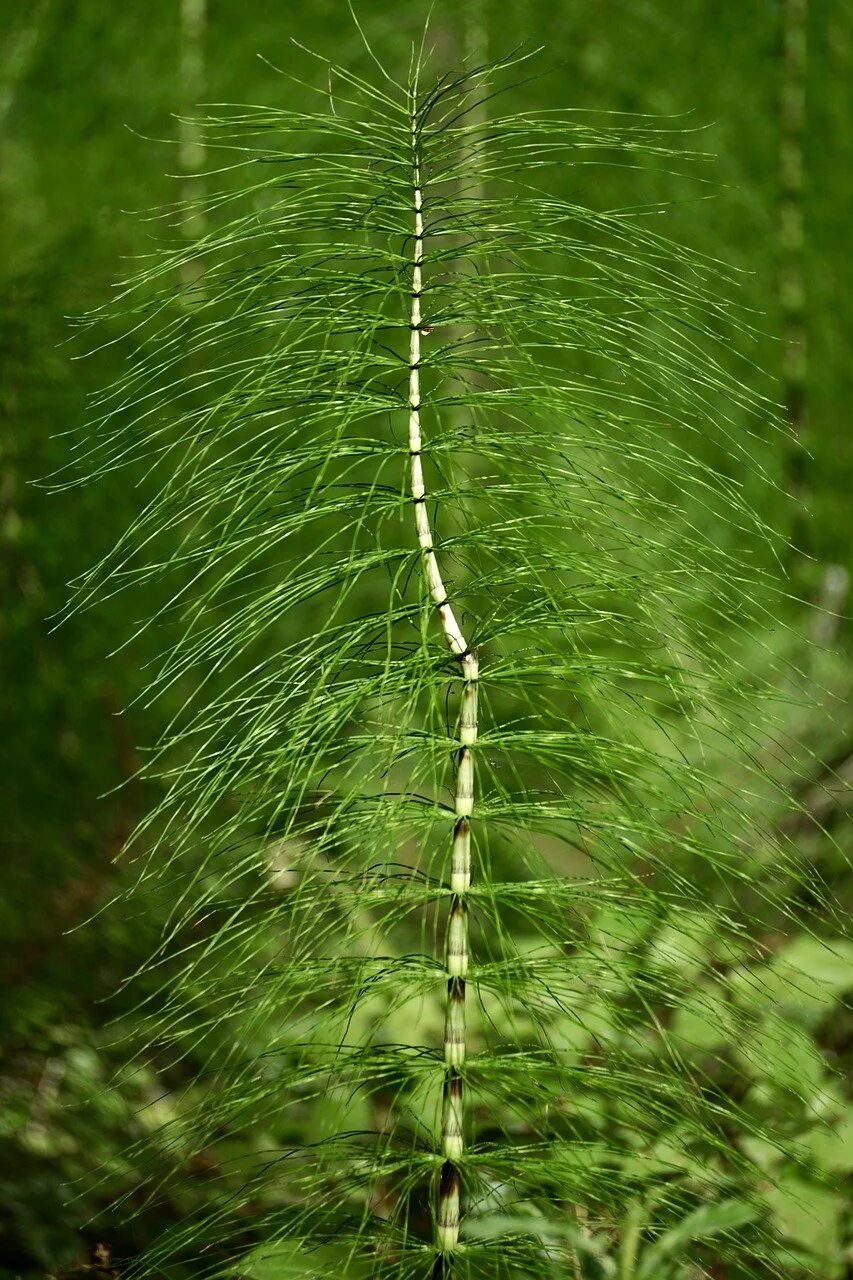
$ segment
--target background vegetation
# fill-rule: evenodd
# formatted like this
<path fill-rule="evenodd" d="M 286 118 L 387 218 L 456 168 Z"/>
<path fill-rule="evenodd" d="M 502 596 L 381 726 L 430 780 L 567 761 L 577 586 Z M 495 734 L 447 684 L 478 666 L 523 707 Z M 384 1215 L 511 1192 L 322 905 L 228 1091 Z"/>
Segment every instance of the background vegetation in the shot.
<path fill-rule="evenodd" d="M 134 1015 L 120 982 L 150 953 L 161 926 L 154 908 L 141 915 L 126 899 L 115 858 L 134 824 L 158 798 L 135 779 L 138 744 L 152 741 L 161 714 L 137 700 L 144 683 L 145 638 L 128 654 L 121 648 L 132 627 L 120 599 L 53 629 L 50 623 L 68 595 L 66 585 L 114 541 L 139 503 L 120 475 L 88 491 L 49 496 L 29 484 L 65 458 L 65 433 L 80 427 L 89 395 L 119 373 L 133 339 L 116 331 L 114 343 L 78 360 L 68 318 L 107 301 L 129 257 L 146 252 L 160 232 L 144 214 L 193 189 L 192 138 L 175 118 L 199 100 L 283 104 L 299 92 L 256 55 L 305 71 L 289 43 L 292 34 L 359 70 L 368 58 L 344 6 L 324 0 L 281 12 L 259 0 L 108 5 L 105 0 L 32 0 L 0 14 L 0 620 L 3 892 L 0 904 L 0 1268 L 5 1276 L 68 1273 L 76 1268 L 107 1268 L 109 1256 L 132 1257 L 163 1228 L 188 1216 L 214 1195 L 234 1142 L 256 1142 L 245 1132 L 193 1155 L 187 1176 L 164 1184 L 174 1189 L 148 1198 L 152 1175 L 186 1174 L 186 1153 L 174 1146 L 133 1147 L 192 1103 L 196 1066 L 191 1053 L 178 1064 L 165 1059 L 132 1073 L 116 1044 Z M 648 112 L 700 129 L 700 146 L 719 157 L 703 190 L 655 167 L 631 179 L 635 199 L 670 203 L 669 234 L 743 270 L 740 299 L 762 335 L 757 341 L 739 324 L 726 334 L 734 362 L 738 355 L 767 372 L 754 374 L 754 390 L 770 391 L 785 407 L 793 439 L 769 431 L 754 442 L 755 458 L 777 483 L 760 491 L 760 516 L 795 539 L 790 594 L 754 649 L 757 676 L 768 646 L 792 662 L 787 729 L 795 762 L 777 764 L 784 786 L 795 796 L 795 810 L 764 797 L 754 817 L 760 839 L 782 826 L 845 914 L 853 897 L 849 784 L 853 776 L 853 716 L 849 707 L 851 629 L 847 577 L 853 569 L 850 339 L 853 265 L 846 247 L 853 171 L 852 17 L 845 0 L 468 0 L 467 4 L 436 6 L 433 34 L 449 62 L 480 48 L 499 54 L 526 39 L 545 45 L 554 71 L 529 85 L 531 104 Z M 853 949 L 829 920 L 822 937 L 793 920 L 760 937 L 762 997 L 786 1024 L 749 1062 L 751 1104 L 776 1112 L 803 1158 L 788 1165 L 776 1151 L 749 1153 L 767 1172 L 758 1188 L 783 1244 L 786 1273 L 832 1278 L 853 1274 L 853 1230 L 844 1179 L 853 1174 L 853 1107 L 845 1080 L 853 1057 Z M 422 27 L 423 5 L 362 0 L 358 15 L 385 58 L 407 63 L 410 38 Z M 694 1016 L 693 1038 L 714 1040 L 714 1019 L 703 1016 L 715 967 L 710 940 L 690 955 L 677 947 L 666 962 L 678 970 L 685 1017 Z M 575 171 L 566 175 L 566 199 L 583 195 Z M 125 1196 L 125 1208 L 92 1216 Z"/>

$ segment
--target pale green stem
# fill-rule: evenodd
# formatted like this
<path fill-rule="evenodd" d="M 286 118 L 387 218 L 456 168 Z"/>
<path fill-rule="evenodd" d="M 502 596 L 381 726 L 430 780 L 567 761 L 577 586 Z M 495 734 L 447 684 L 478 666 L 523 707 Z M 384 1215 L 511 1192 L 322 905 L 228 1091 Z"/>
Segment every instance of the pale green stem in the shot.
<path fill-rule="evenodd" d="M 180 75 L 182 106 L 182 117 L 179 123 L 179 162 L 182 179 L 182 199 L 184 203 L 182 233 L 189 246 L 202 237 L 205 230 L 205 215 L 199 204 L 204 192 L 203 173 L 206 158 L 203 132 L 195 118 L 204 87 L 205 69 L 204 51 L 207 20 L 207 0 L 180 0 Z M 202 272 L 202 263 L 195 257 L 181 265 L 181 282 L 188 291 L 195 286 Z"/>
<path fill-rule="evenodd" d="M 2 60 L 0 64 L 0 130 L 4 129 L 14 104 L 17 93 L 28 75 L 51 4 L 49 0 L 42 0 L 37 4 L 30 6 L 21 28 L 6 37 Z"/>
<path fill-rule="evenodd" d="M 804 147 L 806 116 L 807 26 L 808 0 L 781 0 L 781 64 L 779 174 L 779 291 L 783 330 L 782 383 L 787 418 L 794 437 L 791 441 L 787 480 L 797 505 L 794 513 L 792 539 L 795 550 L 804 551 L 808 528 L 802 507 L 808 500 L 807 451 L 803 436 L 807 422 L 806 391 L 807 364 L 804 199 Z"/>
<path fill-rule="evenodd" d="M 468 969 L 468 929 L 466 895 L 471 883 L 470 828 L 474 792 L 473 749 L 477 737 L 478 657 L 469 647 L 450 602 L 437 560 L 428 514 L 422 460 L 420 359 L 421 355 L 424 236 L 422 179 L 415 110 L 412 114 L 412 151 L 414 223 L 410 325 L 409 393 L 409 434 L 410 486 L 427 587 L 435 605 L 447 644 L 460 663 L 463 679 L 455 789 L 455 819 L 451 860 L 450 888 L 452 895 L 446 938 L 445 962 L 448 977 L 444 1045 L 445 1075 L 441 1143 L 444 1160 L 440 1178 L 436 1217 L 436 1248 L 440 1259 L 450 1259 L 458 1246 L 461 1213 L 459 1164 L 464 1148 L 464 1088 L 462 1074 L 466 1053 L 465 982 Z"/>
<path fill-rule="evenodd" d="M 488 59 L 488 31 L 485 0 L 465 0 L 463 11 L 463 24 L 464 62 L 471 71 L 484 67 Z M 482 199 L 484 192 L 484 184 L 482 176 L 483 158 L 477 132 L 472 132 L 464 194 L 470 199 Z M 481 71 L 477 79 L 473 104 L 466 114 L 466 124 L 477 128 L 482 139 L 488 122 L 487 109 L 488 82 Z"/>

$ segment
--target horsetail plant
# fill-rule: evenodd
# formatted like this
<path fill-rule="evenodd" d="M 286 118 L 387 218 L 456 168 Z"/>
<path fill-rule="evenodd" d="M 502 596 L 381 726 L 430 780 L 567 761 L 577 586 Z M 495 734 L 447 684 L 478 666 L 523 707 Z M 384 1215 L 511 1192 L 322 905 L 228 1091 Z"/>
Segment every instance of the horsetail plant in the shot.
<path fill-rule="evenodd" d="M 725 1048 L 754 1034 L 754 1014 L 713 985 L 748 959 L 750 924 L 783 916 L 779 843 L 749 839 L 750 733 L 758 693 L 741 679 L 736 654 L 751 625 L 744 599 L 752 575 L 726 547 L 765 536 L 740 495 L 752 425 L 767 416 L 713 352 L 726 313 L 718 265 L 667 243 L 650 225 L 659 209 L 591 208 L 579 195 L 588 175 L 629 186 L 634 165 L 684 162 L 684 139 L 658 124 L 560 111 L 499 114 L 518 59 L 439 76 L 426 88 L 423 50 L 401 84 L 379 64 L 376 82 L 327 65 L 316 109 L 229 109 L 205 119 L 207 156 L 223 157 L 198 240 L 154 253 L 120 295 L 135 346 L 123 382 L 104 396 L 74 465 L 79 479 L 130 467 L 142 496 L 138 518 L 109 556 L 79 584 L 78 607 L 136 582 L 160 601 L 139 626 L 165 633 L 149 686 L 168 723 L 146 771 L 162 795 L 135 835 L 136 893 L 164 916 L 161 944 L 137 982 L 140 1057 L 195 1080 L 162 1131 L 178 1175 L 198 1153 L 217 1151 L 214 1199 L 154 1243 L 137 1269 L 148 1274 L 429 1277 L 694 1276 L 722 1258 L 771 1256 L 753 1194 L 748 1143 L 782 1139 L 720 1087 L 719 1072 L 747 1071 Z M 698 1055 L 680 1019 L 687 975 L 705 974 L 691 1024 L 724 1028 Z M 204 262 L 204 287 L 180 297 L 194 262 Z"/>

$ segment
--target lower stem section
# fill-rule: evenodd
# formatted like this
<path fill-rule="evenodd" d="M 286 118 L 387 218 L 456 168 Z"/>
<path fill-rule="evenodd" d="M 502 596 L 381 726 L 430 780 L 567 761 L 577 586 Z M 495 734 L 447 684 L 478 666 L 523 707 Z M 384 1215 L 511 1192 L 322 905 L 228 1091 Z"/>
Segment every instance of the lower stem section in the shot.
<path fill-rule="evenodd" d="M 469 965 L 469 933 L 467 895 L 471 881 L 471 848 L 470 817 L 473 807 L 474 777 L 472 751 L 477 735 L 478 660 L 475 653 L 467 652 L 460 659 L 465 679 L 462 696 L 455 794 L 455 820 L 450 873 L 451 902 L 446 934 L 445 964 L 448 977 L 444 1039 L 445 1076 L 443 1094 L 441 1149 L 444 1160 L 439 1179 L 436 1219 L 436 1243 L 437 1255 L 433 1277 L 450 1277 L 459 1239 L 461 1220 L 461 1163 L 464 1152 L 464 1087 L 463 1072 L 466 1056 L 466 981 Z"/>

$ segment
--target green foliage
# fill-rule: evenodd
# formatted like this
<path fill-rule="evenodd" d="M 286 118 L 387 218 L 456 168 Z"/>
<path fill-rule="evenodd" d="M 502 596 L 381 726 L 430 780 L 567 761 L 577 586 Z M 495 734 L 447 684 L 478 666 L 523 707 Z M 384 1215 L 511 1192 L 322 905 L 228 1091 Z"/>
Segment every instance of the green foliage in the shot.
<path fill-rule="evenodd" d="M 240 826 L 245 873 L 226 849 L 204 882 L 205 826 L 181 854 L 165 836 L 176 879 L 129 894 L 113 859 L 133 822 L 157 802 L 161 781 L 115 787 L 137 770 L 134 742 L 148 742 L 194 692 L 195 676 L 185 671 L 150 709 L 141 704 L 151 656 L 176 638 L 176 611 L 159 610 L 180 579 L 193 599 L 192 567 L 153 573 L 133 606 L 148 628 L 108 668 L 102 658 L 132 631 L 123 594 L 51 631 L 67 578 L 98 557 L 156 489 L 124 467 L 89 488 L 50 497 L 26 484 L 61 463 L 68 439 L 49 437 L 80 422 L 86 390 L 114 379 L 138 341 L 124 317 L 89 361 L 73 361 L 65 317 L 107 297 L 123 256 L 156 251 L 164 223 L 127 212 L 162 204 L 177 156 L 149 140 L 173 137 L 182 91 L 177 2 L 105 9 L 99 0 L 41 0 L 0 15 L 2 369 L 0 485 L 3 842 L 0 1193 L 0 1275 L 44 1275 L 96 1260 L 99 1240 L 123 1266 L 165 1229 L 198 1222 L 240 1200 L 262 1162 L 305 1145 L 313 1127 L 391 1130 L 396 1092 L 416 1115 L 415 1089 L 396 1078 L 377 1097 L 297 1099 L 286 1127 L 258 1089 L 219 1126 L 221 1085 L 240 1087 L 227 1061 L 257 1060 L 272 1043 L 300 1045 L 301 1029 L 252 1005 L 230 1009 L 216 1038 L 227 985 L 251 991 L 251 941 L 231 931 L 168 1002 L 182 947 L 218 932 L 215 877 L 273 969 L 288 954 L 289 895 L 306 880 L 305 858 L 337 901 L 325 938 L 304 948 L 329 960 L 357 939 L 360 959 L 328 989 L 362 996 L 351 1026 L 360 1044 L 441 1046 L 444 997 L 409 956 L 441 957 L 441 939 L 414 908 L 408 923 L 382 908 L 345 927 L 336 844 L 319 874 L 312 833 L 300 843 Z M 575 952 L 537 952 L 537 927 L 504 902 L 491 918 L 524 956 L 512 976 L 483 972 L 494 993 L 469 1020 L 470 1051 L 531 1043 L 542 1020 L 561 1055 L 593 1079 L 552 1101 L 548 1124 L 615 1168 L 609 1211 L 563 1215 L 500 1184 L 465 1230 L 493 1250 L 514 1231 L 562 1274 L 618 1275 L 640 1268 L 681 1276 L 843 1275 L 850 1259 L 849 944 L 849 664 L 843 581 L 823 651 L 806 656 L 794 632 L 814 629 L 799 605 L 762 588 L 763 622 L 739 640 L 705 594 L 715 544 L 740 560 L 744 537 L 721 501 L 699 502 L 699 473 L 669 485 L 633 455 L 622 458 L 617 482 L 659 505 L 645 525 L 615 504 L 608 573 L 650 524 L 655 544 L 695 535 L 687 560 L 699 571 L 670 611 L 671 577 L 645 604 L 645 616 L 682 627 L 678 653 L 701 656 L 704 721 L 688 725 L 695 673 L 682 672 L 654 725 L 645 712 L 661 695 L 662 680 L 636 681 L 650 646 L 613 654 L 615 622 L 602 617 L 570 670 L 579 690 L 533 718 L 583 732 L 571 764 L 579 805 L 610 801 L 614 764 L 624 768 L 641 809 L 653 782 L 660 791 L 644 832 L 695 806 L 695 788 L 710 774 L 716 825 L 701 842 L 727 857 L 725 876 L 707 875 L 692 855 L 659 878 L 624 886 L 630 858 L 591 835 L 570 852 L 562 832 L 537 840 L 546 869 L 590 881 L 570 923 Z M 629 162 L 554 168 L 531 176 L 554 197 L 600 210 L 645 205 L 641 220 L 742 269 L 739 292 L 759 330 L 775 330 L 779 6 L 758 0 L 742 12 L 691 0 L 675 15 L 658 0 L 619 0 L 616 6 L 473 2 L 435 10 L 434 39 L 442 59 L 485 44 L 505 49 L 535 30 L 557 72 L 530 80 L 515 98 L 525 111 L 581 106 L 663 114 L 702 132 L 666 138 L 676 157 L 632 151 Z M 847 440 L 849 289 L 846 284 L 849 16 L 840 0 L 810 5 L 805 197 L 808 277 L 810 485 L 815 563 L 797 576 L 818 597 L 829 560 L 849 565 Z M 712 353 L 726 371 L 685 451 L 739 484 L 739 503 L 788 528 L 783 436 L 736 407 L 730 416 L 741 457 L 706 422 L 729 413 L 731 377 L 762 388 L 752 357 L 775 374 L 782 347 L 728 308 L 699 309 L 718 342 L 697 333 L 696 367 Z M 306 108 L 306 91 L 253 56 L 260 49 L 289 71 L 298 68 L 281 15 L 247 0 L 210 5 L 206 99 Z M 222 1249 L 173 1257 L 170 1276 L 235 1267 L 238 1273 L 358 1274 L 348 1243 L 270 1244 L 266 1214 L 285 1211 L 295 1178 L 277 1166 Z M 726 1154 L 690 1141 L 642 1089 L 639 1109 L 600 1103 L 597 1071 L 621 1071 L 625 1095 L 663 1061 L 661 1100 L 693 1092 L 721 1118 Z M 535 753 L 517 700 L 490 690 L 484 650 L 484 697 L 502 762 L 524 755 L 523 789 L 547 768 L 568 777 L 568 738 Z M 298 34 L 365 76 L 377 70 L 337 5 L 322 1 L 297 14 Z M 464 487 L 471 534 L 484 512 L 472 486 L 477 460 L 463 451 L 444 492 L 432 481 L 448 576 L 467 591 L 474 579 L 446 561 L 455 527 L 449 503 Z M 365 4 L 358 11 L 389 66 L 404 69 L 419 7 Z M 468 1138 L 525 1144 L 526 1076 L 515 1098 L 474 1100 Z M 181 379 L 214 360 L 164 287 Z M 795 760 L 778 753 L 766 705 L 756 714 L 748 689 L 754 674 L 790 698 L 783 722 Z M 255 645 L 263 662 L 306 634 L 294 619 L 276 618 Z M 424 421 L 426 436 L 454 450 L 468 405 Z M 561 374 L 597 379 L 609 349 L 560 357 Z M 373 572 L 341 619 L 385 607 L 389 597 Z M 138 1002 L 150 1040 L 130 1072 L 115 1041 L 133 1033 Z M 175 885 L 190 869 L 200 877 L 185 899 L 200 921 L 181 933 Z M 101 999 L 162 944 L 162 960 L 106 1005 Z M 412 1233 L 428 1240 L 430 1187 L 412 1196 Z M 530 1005 L 489 1029 L 522 974 Z M 501 875 L 519 874 L 511 842 L 489 838 Z M 171 564 L 185 524 L 159 531 L 158 555 Z M 402 412 L 395 407 L 394 487 L 403 484 Z M 590 763 L 586 716 L 600 738 L 606 710 L 609 747 Z M 591 857 L 607 857 L 614 893 L 604 904 Z M 239 200 L 247 172 L 238 166 L 213 180 Z M 744 765 L 738 714 L 750 717 L 756 763 Z M 313 530 L 292 534 L 293 561 L 314 554 Z M 734 740 L 711 743 L 705 723 L 719 712 Z M 339 797 L 325 778 L 316 817 L 325 823 Z M 714 151 L 714 169 L 684 162 L 683 147 Z M 576 231 L 595 259 L 603 243 L 589 220 Z M 201 377 L 182 402 L 201 411 L 209 402 Z M 257 558 L 264 582 L 278 582 L 275 552 Z M 136 847 L 145 856 L 163 830 L 157 816 Z M 398 992 L 405 970 L 426 992 L 407 1001 Z M 164 439 L 174 440 L 176 412 L 161 397 Z M 591 543 L 571 535 L 562 549 L 590 559 Z M 414 551 L 406 510 L 394 545 Z M 413 781 L 415 753 L 393 775 L 402 787 Z M 443 649 L 434 617 L 425 618 L 434 659 Z M 627 396 L 643 356 L 635 352 L 620 393 Z M 723 644 L 727 658 L 705 676 L 706 656 Z M 422 1125 L 436 1136 L 436 1107 L 422 1104 Z M 708 1198 L 708 1178 L 724 1169 L 730 1181 Z M 230 215 L 213 204 L 209 222 L 217 234 Z M 672 557 L 643 547 L 645 569 Z M 663 248 L 678 281 L 690 268 Z M 624 680 L 622 705 L 599 703 Z M 661 383 L 652 398 L 666 411 L 670 392 Z M 244 350 L 271 350 L 257 331 Z M 636 611 L 621 620 L 633 647 Z M 593 486 L 613 475 L 615 451 Z M 417 566 L 405 599 L 417 603 Z M 787 673 L 768 673 L 768 650 Z"/>
<path fill-rule="evenodd" d="M 778 927 L 801 892 L 830 920 L 832 905 L 782 834 L 756 841 L 751 794 L 774 795 L 772 775 L 757 759 L 770 728 L 772 682 L 743 667 L 775 590 L 747 560 L 769 537 L 742 496 L 761 476 L 749 439 L 772 415 L 712 354 L 726 282 L 715 262 L 662 241 L 644 208 L 595 208 L 559 194 L 565 166 L 632 169 L 640 157 L 682 163 L 683 141 L 657 124 L 563 112 L 482 115 L 507 67 L 441 76 L 424 90 L 418 57 L 405 84 L 383 69 L 371 82 L 331 64 L 317 110 L 237 110 L 207 122 L 209 147 L 223 151 L 224 182 L 207 207 L 211 230 L 187 250 L 159 252 L 121 295 L 139 345 L 126 376 L 102 403 L 76 465 L 88 477 L 131 467 L 151 496 L 115 550 L 80 582 L 77 607 L 134 584 L 173 583 L 152 623 L 167 636 L 147 694 L 179 708 L 145 771 L 165 792 L 135 833 L 139 894 L 168 912 L 157 951 L 142 972 L 141 1055 L 196 1066 L 192 1094 L 158 1140 L 191 1160 L 220 1149 L 220 1191 L 154 1245 L 141 1269 L 250 1274 L 428 1275 L 469 1275 L 686 1276 L 705 1264 L 769 1276 L 800 1255 L 811 1206 L 832 1214 L 839 1196 L 806 1174 L 797 1146 L 830 1079 L 808 1023 L 848 988 L 849 943 L 803 934 L 790 954 L 766 959 L 750 935 Z M 431 533 L 449 598 L 480 658 L 480 713 L 473 826 L 475 881 L 465 896 L 471 943 L 466 1060 L 448 1069 L 441 934 L 459 899 L 447 886 L 459 713 L 458 671 L 441 638 L 418 544 L 401 429 L 420 414 Z M 461 1170 L 465 1214 L 458 1248 L 443 1249 L 432 1223 L 439 1166 Z M 465 1084 L 465 1151 L 441 1156 L 441 1091 L 449 1077 Z M 413 392 L 409 349 L 412 285 L 423 309 Z M 173 285 L 196 258 L 205 276 L 188 296 Z M 722 550 L 716 529 L 737 530 L 740 558 Z M 424 188 L 423 293 L 415 228 Z M 766 1186 L 767 1165 L 783 1157 L 790 1174 Z M 821 1242 L 827 1266 L 837 1265 L 839 1232 Z"/>

